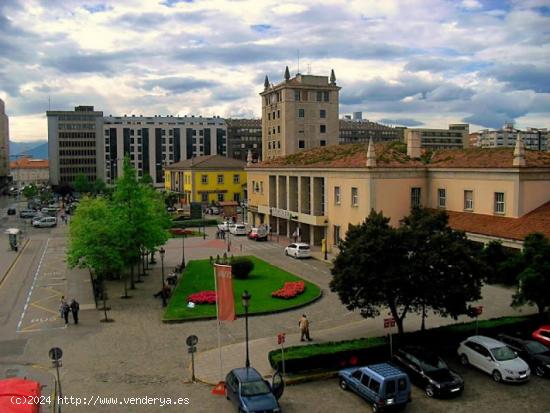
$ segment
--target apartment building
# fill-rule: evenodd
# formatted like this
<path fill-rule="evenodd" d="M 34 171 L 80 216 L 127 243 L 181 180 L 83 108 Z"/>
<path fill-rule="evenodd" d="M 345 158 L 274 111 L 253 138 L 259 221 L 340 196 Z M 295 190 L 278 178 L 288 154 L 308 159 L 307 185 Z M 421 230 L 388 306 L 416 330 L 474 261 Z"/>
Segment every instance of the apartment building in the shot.
<path fill-rule="evenodd" d="M 113 183 L 116 178 L 122 174 L 122 163 L 126 154 L 141 177 L 148 173 L 152 178 L 155 187 L 164 187 L 164 168 L 171 164 L 194 157 L 206 155 L 227 155 L 227 130 L 224 120 L 218 117 L 209 118 L 190 116 L 179 117 L 171 116 L 158 116 L 148 117 L 131 115 L 133 116 L 112 116 L 104 117 L 102 127 L 104 158 L 101 163 L 104 169 L 107 183 Z"/>
<path fill-rule="evenodd" d="M 392 127 L 361 119 L 354 120 L 346 119 L 341 119 L 339 122 L 339 144 L 358 143 L 368 143 L 371 138 L 374 142 L 397 141 L 404 141 L 404 127 Z"/>
<path fill-rule="evenodd" d="M 343 152 L 340 146 L 317 148 L 287 157 L 283 157 L 247 166 L 249 222 L 253 225 L 268 223 L 275 233 L 287 236 L 299 232 L 302 241 L 318 246 L 326 238 L 329 250 L 336 248 L 340 240 L 344 238 L 349 225 L 362 223 L 372 209 L 383 212 L 395 226 L 415 205 L 447 210 L 452 227 L 465 231 L 471 239 L 482 242 L 500 238 L 507 246 L 519 248 L 524 237 L 530 232 L 539 231 L 550 235 L 550 153 L 525 150 L 519 139 L 515 148 L 484 149 L 476 148 L 435 150 L 428 155 L 420 146 L 420 136 L 416 133 L 407 143 L 349 144 Z"/>
<path fill-rule="evenodd" d="M 336 78 L 333 70 L 329 76 L 304 75 L 299 73 L 291 79 L 288 66 L 285 71 L 284 80 L 276 85 L 271 84 L 266 76 L 264 84 L 264 91 L 260 93 L 262 101 L 262 159 L 266 160 L 281 156 L 285 156 L 315 147 L 338 144 L 339 128 L 339 93 L 340 87 L 336 85 Z"/>
<path fill-rule="evenodd" d="M 230 118 L 225 120 L 227 128 L 227 156 L 234 159 L 238 159 L 243 161 L 247 161 L 248 152 L 250 149 L 254 163 L 262 158 L 262 126 L 261 119 L 232 119 Z"/>
<path fill-rule="evenodd" d="M 104 179 L 102 134 L 103 112 L 94 110 L 94 106 L 78 106 L 72 111 L 47 111 L 48 129 L 49 173 L 52 186 L 65 185 L 72 185 L 79 174 L 84 174 L 90 182 L 94 181 L 98 178 Z"/>
<path fill-rule="evenodd" d="M 448 129 L 438 129 L 416 128 L 404 129 L 404 137 L 405 141 L 409 139 L 409 136 L 415 134 L 421 137 L 421 147 L 428 150 L 451 149 L 460 149 L 469 147 L 469 124 L 450 124 Z"/>
<path fill-rule="evenodd" d="M 49 167 L 48 160 L 39 159 L 35 159 L 25 156 L 24 156 L 10 163 L 10 167 L 13 183 L 17 188 L 21 188 L 27 185 L 49 185 Z"/>
<path fill-rule="evenodd" d="M 505 123 L 501 129 L 495 130 L 483 130 L 479 131 L 479 145 L 484 148 L 507 147 L 514 147 L 518 136 L 522 137 L 524 145 L 528 149 L 545 151 L 550 149 L 548 142 L 548 129 L 527 128 L 526 130 L 515 129 L 512 123 Z"/>
<path fill-rule="evenodd" d="M 9 168 L 9 120 L 5 112 L 5 106 L 4 102 L 0 98 L 0 191 L 8 184 Z"/>

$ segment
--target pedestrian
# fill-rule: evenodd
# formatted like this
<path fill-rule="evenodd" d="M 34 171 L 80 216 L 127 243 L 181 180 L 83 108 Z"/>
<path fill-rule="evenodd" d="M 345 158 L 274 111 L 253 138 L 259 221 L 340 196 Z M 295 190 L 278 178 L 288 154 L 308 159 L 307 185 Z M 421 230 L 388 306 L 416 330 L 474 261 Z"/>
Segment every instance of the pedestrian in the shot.
<path fill-rule="evenodd" d="M 70 309 L 69 303 L 68 305 L 66 301 L 62 303 L 61 308 L 62 317 L 64 318 L 66 326 L 68 324 L 68 320 Z"/>
<path fill-rule="evenodd" d="M 304 313 L 301 318 L 299 320 L 299 324 L 298 324 L 300 329 L 301 335 L 300 341 L 305 341 L 304 336 L 307 341 L 313 341 L 310 337 L 309 330 L 309 320 L 308 320 L 306 315 Z"/>
<path fill-rule="evenodd" d="M 65 304 L 67 304 L 67 302 L 64 296 L 61 296 L 60 303 L 60 308 L 59 306 L 60 313 L 60 317 L 63 318 L 63 309 Z"/>
<path fill-rule="evenodd" d="M 70 309 L 72 313 L 73 319 L 75 324 L 78 324 L 78 317 L 79 307 L 79 303 L 73 298 L 71 301 L 70 305 Z"/>

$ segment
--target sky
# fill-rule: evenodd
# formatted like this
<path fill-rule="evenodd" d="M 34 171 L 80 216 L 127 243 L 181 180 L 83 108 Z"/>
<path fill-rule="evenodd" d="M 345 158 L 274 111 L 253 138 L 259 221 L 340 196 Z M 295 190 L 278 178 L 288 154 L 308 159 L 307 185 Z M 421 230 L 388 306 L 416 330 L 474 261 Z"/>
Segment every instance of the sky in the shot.
<path fill-rule="evenodd" d="M 235 0 L 231 1 L 209 0 L 0 0 L 0 99 L 5 100 L 12 140 L 21 141 L 47 138 L 46 110 L 71 110 L 78 105 L 92 105 L 106 115 L 193 115 L 232 117 L 259 117 L 261 112 L 260 94 L 266 73 L 273 84 L 281 81 L 287 64 L 293 76 L 297 72 L 328 76 L 333 68 L 340 90 L 340 115 L 361 111 L 368 120 L 414 127 L 446 127 L 449 123 L 468 122 L 471 130 L 500 127 L 504 122 L 515 122 L 517 127 L 550 127 L 550 0 L 405 0 L 401 1 L 381 0 L 299 0 Z"/>

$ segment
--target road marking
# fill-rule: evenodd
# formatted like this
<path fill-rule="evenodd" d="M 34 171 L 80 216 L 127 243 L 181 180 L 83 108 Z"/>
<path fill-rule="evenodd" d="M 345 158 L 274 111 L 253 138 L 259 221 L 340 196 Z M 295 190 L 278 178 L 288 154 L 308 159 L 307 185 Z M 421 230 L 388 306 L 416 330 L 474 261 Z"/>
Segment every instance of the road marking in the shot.
<path fill-rule="evenodd" d="M 58 313 L 58 311 L 55 311 L 39 305 L 35 303 L 31 303 L 30 305 L 32 306 L 57 315 Z"/>
<path fill-rule="evenodd" d="M 34 279 L 31 287 L 28 293 L 26 302 L 18 324 L 15 332 L 19 332 L 25 315 L 28 307 L 29 302 L 37 280 L 39 272 L 40 272 L 43 261 L 49 244 L 50 238 L 48 238 L 45 245 L 44 250 L 35 273 Z"/>
<path fill-rule="evenodd" d="M 18 261 L 22 255 L 24 251 L 28 245 L 30 240 L 27 238 L 25 241 L 25 245 L 20 250 L 17 257 L 16 258 L 9 267 L 5 275 L 0 281 L 0 288 L 4 282 L 9 276 L 10 275 L 12 270 L 15 266 L 15 265 Z"/>

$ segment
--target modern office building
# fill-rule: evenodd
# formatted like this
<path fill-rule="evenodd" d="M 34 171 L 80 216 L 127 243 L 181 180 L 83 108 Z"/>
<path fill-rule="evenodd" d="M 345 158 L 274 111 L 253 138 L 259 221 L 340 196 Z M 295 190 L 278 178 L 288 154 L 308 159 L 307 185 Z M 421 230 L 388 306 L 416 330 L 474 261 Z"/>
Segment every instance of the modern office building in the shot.
<path fill-rule="evenodd" d="M 224 120 L 218 117 L 208 118 L 189 116 L 180 117 L 170 116 L 161 116 L 147 117 L 131 115 L 133 116 L 109 116 L 103 118 L 103 133 L 104 141 L 102 145 L 105 155 L 102 164 L 104 168 L 107 183 L 113 183 L 115 178 L 122 175 L 122 163 L 126 154 L 140 175 L 149 174 L 152 178 L 155 187 L 164 187 L 164 168 L 171 164 L 195 157 L 206 155 L 227 155 L 227 130 Z"/>
<path fill-rule="evenodd" d="M 72 185 L 79 174 L 84 174 L 91 183 L 98 178 L 104 179 L 103 154 L 102 132 L 103 112 L 94 110 L 94 106 L 78 106 L 72 111 L 47 111 L 48 129 L 49 173 L 52 186 L 65 185 Z"/>
<path fill-rule="evenodd" d="M 395 141 L 403 141 L 405 127 L 392 127 L 369 121 L 360 119 L 356 120 L 341 119 L 339 122 L 339 144 L 358 143 L 368 143 L 371 138 L 374 142 Z"/>
<path fill-rule="evenodd" d="M 330 76 L 321 76 L 297 74 L 292 79 L 287 66 L 283 81 L 275 85 L 271 84 L 266 76 L 264 84 L 264 91 L 260 93 L 262 101 L 262 160 L 288 155 L 315 147 L 339 144 L 339 93 L 340 87 L 336 85 L 336 78 L 333 70 Z"/>
<path fill-rule="evenodd" d="M 262 128 L 261 119 L 232 119 L 230 118 L 225 120 L 227 128 L 227 156 L 231 158 L 238 159 L 246 161 L 248 154 L 249 149 L 255 162 L 261 159 L 262 151 Z"/>
<path fill-rule="evenodd" d="M 0 98 L 0 193 L 5 188 L 9 181 L 8 177 L 9 175 L 9 163 L 8 165 L 9 157 L 9 120 L 5 112 L 5 106 L 4 102 Z"/>
<path fill-rule="evenodd" d="M 416 128 L 405 129 L 404 134 L 405 141 L 407 141 L 409 135 L 416 134 L 421 137 L 421 147 L 428 150 L 449 149 L 460 149 L 469 147 L 469 124 L 450 124 L 448 129 L 438 129 Z"/>
<path fill-rule="evenodd" d="M 165 190 L 181 194 L 182 203 L 199 202 L 205 204 L 232 201 L 239 203 L 245 199 L 247 179 L 245 169 L 246 162 L 218 155 L 205 155 L 191 158 L 174 163 L 165 168 Z"/>
<path fill-rule="evenodd" d="M 427 152 L 420 147 L 420 136 L 416 134 L 409 139 L 406 152 L 403 143 L 349 144 L 343 152 L 341 146 L 316 148 L 291 156 L 278 158 L 247 166 L 249 222 L 253 225 L 268 223 L 275 232 L 285 237 L 298 232 L 302 241 L 318 246 L 326 238 L 329 250 L 336 248 L 340 240 L 344 238 L 349 225 L 362 223 L 372 210 L 383 212 L 395 226 L 416 205 L 447 210 L 452 228 L 465 230 L 470 239 L 480 242 L 501 239 L 507 246 L 520 248 L 524 237 L 531 232 L 539 231 L 550 235 L 550 152 L 525 150 L 520 139 L 515 148 L 482 149 L 478 148 L 436 150 Z"/>
<path fill-rule="evenodd" d="M 27 185 L 48 185 L 49 181 L 49 167 L 48 160 L 39 159 L 35 159 L 25 156 L 23 156 L 18 159 L 10 163 L 10 168 L 13 184 L 20 189 Z"/>
<path fill-rule="evenodd" d="M 512 123 L 505 123 L 501 129 L 495 130 L 483 130 L 479 131 L 479 142 L 480 146 L 485 148 L 504 147 L 514 147 L 518 136 L 522 137 L 525 147 L 528 149 L 545 151 L 549 149 L 548 140 L 548 129 L 527 128 L 526 130 L 515 129 Z"/>

